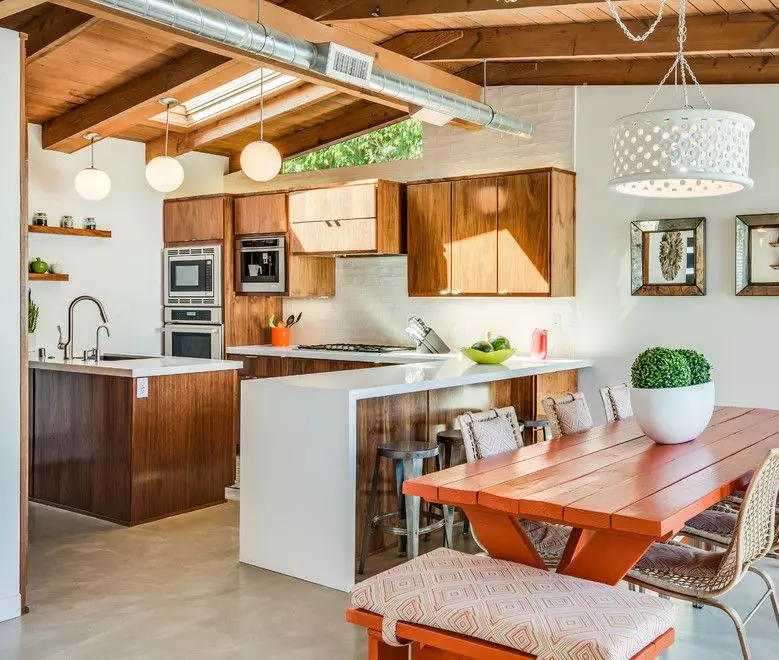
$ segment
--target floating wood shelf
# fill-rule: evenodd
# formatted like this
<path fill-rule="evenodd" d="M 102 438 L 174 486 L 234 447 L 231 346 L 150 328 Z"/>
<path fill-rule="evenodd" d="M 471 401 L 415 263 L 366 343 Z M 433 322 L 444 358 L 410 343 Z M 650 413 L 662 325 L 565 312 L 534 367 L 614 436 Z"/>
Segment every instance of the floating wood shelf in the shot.
<path fill-rule="evenodd" d="M 779 264 L 775 265 L 772 265 L 770 266 L 772 269 L 779 270 Z"/>
<path fill-rule="evenodd" d="M 31 281 L 55 281 L 64 282 L 69 281 L 69 274 L 56 274 L 48 273 L 44 274 L 32 273 L 28 273 L 28 279 Z"/>
<path fill-rule="evenodd" d="M 112 234 L 110 230 L 96 230 L 50 226 L 28 225 L 28 231 L 34 233 L 50 234 L 76 236 L 103 238 L 111 238 Z"/>
<path fill-rule="evenodd" d="M 769 242 L 768 245 L 772 247 L 779 247 L 779 242 Z"/>

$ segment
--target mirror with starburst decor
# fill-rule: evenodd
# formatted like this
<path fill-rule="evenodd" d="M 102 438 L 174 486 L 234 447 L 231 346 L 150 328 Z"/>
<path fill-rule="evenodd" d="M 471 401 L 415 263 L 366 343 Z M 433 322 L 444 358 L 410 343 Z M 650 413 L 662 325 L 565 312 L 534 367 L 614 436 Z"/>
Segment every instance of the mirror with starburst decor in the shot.
<path fill-rule="evenodd" d="M 635 221 L 631 223 L 631 294 L 639 296 L 693 296 L 706 295 L 705 217 Z"/>

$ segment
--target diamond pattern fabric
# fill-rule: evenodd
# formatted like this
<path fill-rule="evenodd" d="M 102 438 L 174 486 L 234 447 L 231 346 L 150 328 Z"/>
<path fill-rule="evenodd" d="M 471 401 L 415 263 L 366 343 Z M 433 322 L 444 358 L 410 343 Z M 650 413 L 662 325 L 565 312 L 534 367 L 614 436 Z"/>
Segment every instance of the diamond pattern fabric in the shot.
<path fill-rule="evenodd" d="M 630 389 L 626 386 L 619 386 L 610 389 L 609 394 L 615 418 L 615 420 L 623 420 L 633 416 L 632 407 L 630 397 Z"/>
<path fill-rule="evenodd" d="M 506 417 L 498 416 L 492 419 L 483 421 L 474 421 L 470 423 L 471 430 L 478 454 L 481 458 L 489 457 L 518 449 L 518 444 L 511 424 Z"/>
<path fill-rule="evenodd" d="M 673 626 L 674 608 L 668 601 L 602 584 L 550 572 L 523 565 L 482 556 L 473 556 L 442 548 L 360 583 L 352 591 L 352 606 L 382 615 L 384 642 L 394 645 L 404 645 L 396 636 L 397 621 L 405 621 L 465 635 L 527 653 L 541 660 L 627 660 Z"/>
<path fill-rule="evenodd" d="M 689 520 L 681 533 L 691 533 L 714 542 L 726 545 L 730 543 L 733 534 L 736 526 L 738 516 L 735 512 L 724 510 L 709 509 Z"/>
<path fill-rule="evenodd" d="M 554 437 L 558 437 L 592 429 L 594 425 L 589 408 L 583 394 L 578 392 L 555 398 L 547 398 L 542 401 L 542 405 L 547 416 Z"/>

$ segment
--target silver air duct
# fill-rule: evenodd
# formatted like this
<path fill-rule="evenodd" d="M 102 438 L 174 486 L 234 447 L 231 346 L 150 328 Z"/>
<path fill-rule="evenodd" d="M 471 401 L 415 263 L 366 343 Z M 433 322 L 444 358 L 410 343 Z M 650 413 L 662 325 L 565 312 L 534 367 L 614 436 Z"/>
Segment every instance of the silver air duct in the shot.
<path fill-rule="evenodd" d="M 174 28 L 222 44 L 289 65 L 321 74 L 325 72 L 329 43 L 320 46 L 208 6 L 201 5 L 191 0 L 89 0 L 94 4 L 110 8 Z M 488 104 L 477 102 L 374 66 L 369 76 L 359 83 L 363 88 L 406 103 L 437 111 L 461 120 L 517 136 L 532 137 L 534 126 L 527 120 L 497 112 Z"/>

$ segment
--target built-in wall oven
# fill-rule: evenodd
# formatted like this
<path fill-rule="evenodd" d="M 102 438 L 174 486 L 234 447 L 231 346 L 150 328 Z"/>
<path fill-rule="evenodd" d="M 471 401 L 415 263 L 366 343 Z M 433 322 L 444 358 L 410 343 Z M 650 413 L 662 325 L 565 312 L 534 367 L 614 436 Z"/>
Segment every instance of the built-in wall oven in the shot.
<path fill-rule="evenodd" d="M 222 303 L 222 247 L 218 244 L 187 247 L 178 247 L 166 248 L 163 252 L 164 280 L 164 306 L 211 307 L 219 307 Z"/>
<path fill-rule="evenodd" d="M 286 290 L 286 242 L 284 236 L 251 236 L 237 238 L 235 249 L 235 284 L 237 292 L 246 294 L 259 293 L 274 293 L 283 294 Z"/>
<path fill-rule="evenodd" d="M 222 312 L 221 308 L 189 307 L 165 308 L 165 323 L 163 327 L 164 343 L 164 355 L 169 356 L 211 359 L 222 359 L 224 346 L 224 336 Z"/>

